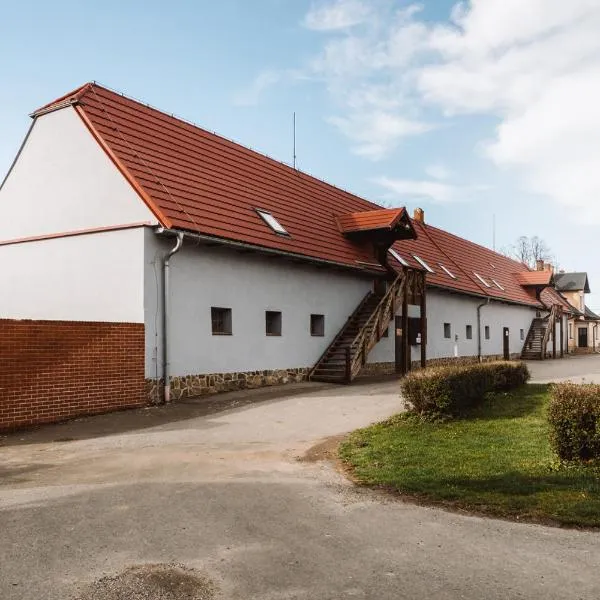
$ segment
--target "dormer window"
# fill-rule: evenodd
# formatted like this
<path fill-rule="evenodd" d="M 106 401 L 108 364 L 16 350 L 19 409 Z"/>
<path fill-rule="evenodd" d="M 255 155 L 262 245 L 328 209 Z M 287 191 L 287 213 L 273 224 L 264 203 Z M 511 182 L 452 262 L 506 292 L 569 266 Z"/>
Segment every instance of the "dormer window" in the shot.
<path fill-rule="evenodd" d="M 491 279 L 492 283 L 498 288 L 502 291 L 505 291 L 505 288 L 494 279 Z"/>
<path fill-rule="evenodd" d="M 409 265 L 403 257 L 397 252 L 393 249 L 389 249 L 388 252 L 402 265 L 406 267 L 409 267 Z"/>
<path fill-rule="evenodd" d="M 486 287 L 489 288 L 492 286 L 478 274 L 474 272 L 475 277 Z"/>
<path fill-rule="evenodd" d="M 413 255 L 414 259 L 426 270 L 430 273 L 434 273 L 435 271 L 422 259 L 418 256 L 417 255 Z"/>
<path fill-rule="evenodd" d="M 266 224 L 276 233 L 280 235 L 288 236 L 290 235 L 287 231 L 272 214 L 264 210 L 260 209 L 256 209 L 256 211 Z"/>
<path fill-rule="evenodd" d="M 453 279 L 457 279 L 457 277 L 448 269 L 442 264 L 440 263 L 438 263 L 441 268 L 447 275 Z"/>

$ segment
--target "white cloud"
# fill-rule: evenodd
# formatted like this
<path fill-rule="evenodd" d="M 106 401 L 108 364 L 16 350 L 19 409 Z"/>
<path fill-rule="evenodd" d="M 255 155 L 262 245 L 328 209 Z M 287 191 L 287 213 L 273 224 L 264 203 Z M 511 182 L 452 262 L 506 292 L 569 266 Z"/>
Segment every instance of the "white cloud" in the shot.
<path fill-rule="evenodd" d="M 306 28 L 318 31 L 325 31 L 340 30 L 355 26 L 365 21 L 370 15 L 371 11 L 367 4 L 359 0 L 336 0 L 328 3 L 322 2 L 313 5 L 305 17 L 304 22 Z"/>
<path fill-rule="evenodd" d="M 496 118 L 498 125 L 478 147 L 494 164 L 518 175 L 526 190 L 548 197 L 578 217 L 600 223 L 600 34 L 600 0 L 471 0 L 455 4 L 447 23 L 421 20 L 420 6 L 413 5 L 398 11 L 391 2 L 373 2 L 370 14 L 363 13 L 343 35 L 327 35 L 320 53 L 309 67 L 312 73 L 325 81 L 338 112 L 328 120 L 352 141 L 355 153 L 377 160 L 391 154 L 406 137 L 423 133 L 456 115 L 484 115 Z M 431 181 L 395 180 L 395 189 L 419 189 L 443 202 L 452 195 L 452 187 L 439 186 L 444 174 L 426 171 Z M 334 11 L 353 3 L 337 1 L 319 5 L 321 11 Z"/>
<path fill-rule="evenodd" d="M 379 160 L 388 154 L 395 148 L 401 138 L 426 132 L 432 128 L 430 124 L 408 120 L 391 112 L 379 111 L 362 112 L 357 111 L 346 117 L 332 117 L 327 120 L 348 137 L 355 142 L 353 149 L 355 153 L 373 160 Z"/>
<path fill-rule="evenodd" d="M 444 180 L 448 179 L 453 175 L 452 171 L 448 169 L 445 165 L 437 163 L 430 165 L 425 168 L 425 173 L 430 177 L 437 180 Z"/>
<path fill-rule="evenodd" d="M 455 185 L 445 182 L 433 180 L 419 180 L 383 177 L 374 178 L 373 182 L 387 190 L 387 198 L 421 200 L 442 204 L 471 200 L 480 192 L 486 191 L 487 187 L 480 185 Z"/>
<path fill-rule="evenodd" d="M 282 74 L 273 70 L 268 70 L 260 73 L 247 88 L 241 90 L 235 95 L 233 100 L 235 105 L 242 106 L 252 106 L 258 104 L 264 92 L 279 82 L 282 78 Z"/>

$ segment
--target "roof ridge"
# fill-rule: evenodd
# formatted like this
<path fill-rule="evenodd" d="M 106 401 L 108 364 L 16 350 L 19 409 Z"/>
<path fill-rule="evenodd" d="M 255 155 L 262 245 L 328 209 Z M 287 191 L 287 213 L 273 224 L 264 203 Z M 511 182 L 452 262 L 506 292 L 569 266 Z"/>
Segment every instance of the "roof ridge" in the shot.
<path fill-rule="evenodd" d="M 529 271 L 533 271 L 529 266 L 522 262 L 512 258 L 488 247 L 484 245 L 462 237 L 456 234 L 434 226 L 429 224 L 422 224 L 428 227 L 441 231 L 446 234 L 467 242 L 473 245 L 483 249 L 503 259 L 509 260 L 519 266 L 524 267 Z"/>
<path fill-rule="evenodd" d="M 235 145 L 255 154 L 287 169 L 294 173 L 311 178 L 352 196 L 357 199 L 369 203 L 373 205 L 373 210 L 389 208 L 368 199 L 299 168 L 294 168 L 291 164 L 273 157 L 250 146 L 231 138 L 229 138 L 213 130 L 208 129 L 190 120 L 171 112 L 168 112 L 133 96 L 127 94 L 100 82 L 94 80 L 85 84 L 70 94 L 66 94 L 63 98 L 71 96 L 75 92 L 82 91 L 85 86 L 95 86 L 122 97 L 130 101 L 168 117 Z M 78 100 L 86 93 L 84 92 Z"/>

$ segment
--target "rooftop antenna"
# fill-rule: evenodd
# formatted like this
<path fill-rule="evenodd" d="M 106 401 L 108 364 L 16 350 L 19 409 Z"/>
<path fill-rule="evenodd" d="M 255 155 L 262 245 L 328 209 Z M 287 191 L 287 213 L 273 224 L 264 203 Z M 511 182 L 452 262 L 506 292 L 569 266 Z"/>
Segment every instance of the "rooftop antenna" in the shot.
<path fill-rule="evenodd" d="M 297 158 L 296 153 L 296 113 L 294 110 L 293 115 L 293 168 L 295 169 L 297 168 L 296 161 Z"/>

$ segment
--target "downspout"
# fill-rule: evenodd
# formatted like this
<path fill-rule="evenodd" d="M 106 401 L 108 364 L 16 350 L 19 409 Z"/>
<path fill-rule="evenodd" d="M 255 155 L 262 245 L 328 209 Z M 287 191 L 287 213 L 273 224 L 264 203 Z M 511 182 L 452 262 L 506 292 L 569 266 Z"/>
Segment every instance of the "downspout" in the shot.
<path fill-rule="evenodd" d="M 176 236 L 177 238 L 175 246 L 165 255 L 163 265 L 163 314 L 162 325 L 163 347 L 163 367 L 164 389 L 164 402 L 169 403 L 171 399 L 170 394 L 170 386 L 169 339 L 169 325 L 170 303 L 170 258 L 179 251 L 182 245 L 184 236 L 183 232 L 177 232 Z M 159 233 L 163 232 L 159 229 Z"/>
<path fill-rule="evenodd" d="M 481 328 L 481 310 L 484 306 L 489 305 L 490 301 L 490 297 L 485 300 L 487 301 L 482 303 L 477 306 L 477 315 L 478 337 L 478 361 L 481 362 L 482 360 L 482 351 Z"/>

